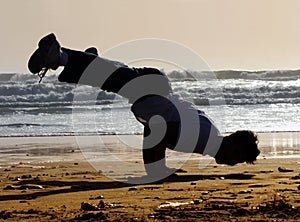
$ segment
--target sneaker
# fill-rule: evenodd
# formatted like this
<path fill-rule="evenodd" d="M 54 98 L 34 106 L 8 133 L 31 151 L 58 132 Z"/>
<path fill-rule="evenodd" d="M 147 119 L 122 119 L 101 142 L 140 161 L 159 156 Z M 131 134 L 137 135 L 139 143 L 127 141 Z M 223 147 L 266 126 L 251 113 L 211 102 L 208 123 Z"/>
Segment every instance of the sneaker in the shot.
<path fill-rule="evenodd" d="M 59 43 L 56 39 L 55 34 L 51 33 L 40 40 L 38 44 L 38 48 L 32 55 L 29 60 L 28 65 L 29 70 L 34 74 L 40 73 L 41 71 L 47 69 L 45 70 L 51 69 L 55 70 L 59 67 L 60 53 L 61 52 L 60 48 L 61 48 Z"/>
<path fill-rule="evenodd" d="M 85 52 L 88 53 L 98 56 L 98 52 L 97 48 L 93 47 L 90 47 L 86 49 Z"/>
<path fill-rule="evenodd" d="M 56 38 L 56 36 L 52 33 L 49 34 L 41 39 L 38 44 L 39 49 L 40 48 L 43 48 L 48 49 L 51 44 L 56 41 L 57 41 Z"/>

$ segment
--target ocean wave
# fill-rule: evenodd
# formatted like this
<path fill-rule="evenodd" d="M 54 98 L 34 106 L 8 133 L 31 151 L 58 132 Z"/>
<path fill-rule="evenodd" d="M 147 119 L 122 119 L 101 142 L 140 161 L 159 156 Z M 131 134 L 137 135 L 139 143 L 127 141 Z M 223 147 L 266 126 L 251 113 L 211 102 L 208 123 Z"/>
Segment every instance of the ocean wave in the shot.
<path fill-rule="evenodd" d="M 130 104 L 124 99 L 114 94 L 105 92 L 89 86 L 60 83 L 55 75 L 47 75 L 39 85 L 37 77 L 29 74 L 0 74 L 0 136 L 43 136 L 66 135 L 123 134 L 135 134 L 142 133 L 142 127 L 130 112 Z M 213 119 L 219 122 L 222 132 L 233 132 L 239 129 L 250 129 L 256 131 L 299 131 L 300 119 L 299 115 L 300 93 L 300 76 L 299 71 L 263 71 L 254 72 L 230 71 L 202 72 L 168 72 L 174 92 L 189 101 L 193 102 Z M 74 125 L 74 116 L 78 123 Z M 224 122 L 227 127 L 222 127 Z"/>
<path fill-rule="evenodd" d="M 14 128 L 29 127 L 57 127 L 66 126 L 62 124 L 43 124 L 27 123 L 12 123 L 10 124 L 0 124 L 0 127 L 10 127 Z"/>
<path fill-rule="evenodd" d="M 300 71 L 259 71 L 255 72 L 241 71 L 232 71 L 203 72 L 191 72 L 175 71 L 168 73 L 175 93 L 179 94 L 183 97 L 194 101 L 198 105 L 207 105 L 225 103 L 230 105 L 255 104 L 288 103 L 300 104 Z M 6 107 L 64 107 L 72 105 L 86 106 L 87 105 L 106 105 L 125 101 L 121 97 L 112 93 L 108 93 L 97 88 L 82 85 L 68 84 L 58 82 L 56 75 L 50 75 L 45 77 L 42 83 L 38 85 L 36 76 L 25 74 L 0 74 L 0 106 L 3 110 Z M 7 112 L 11 110 L 6 109 Z"/>
<path fill-rule="evenodd" d="M 53 75 L 45 78 L 41 84 L 37 84 L 37 79 L 35 76 L 23 74 L 2 74 L 0 77 L 0 106 L 9 104 L 13 106 L 22 105 L 28 106 L 35 105 L 43 104 L 45 106 L 52 106 L 56 104 L 62 105 L 64 104 L 68 105 L 71 103 L 78 103 L 83 104 L 92 103 L 96 100 L 98 104 L 106 104 L 119 99 L 119 97 L 114 94 L 105 92 L 93 87 L 80 85 L 80 86 L 73 84 L 66 84 L 58 82 L 57 77 Z M 93 97 L 94 94 L 97 97 Z M 76 96 L 75 101 L 74 100 L 75 95 Z"/>
<path fill-rule="evenodd" d="M 267 79 L 275 81 L 288 80 L 293 80 L 300 79 L 300 70 L 284 70 L 262 71 L 247 71 L 227 70 L 223 70 L 221 71 L 203 71 L 199 72 L 195 71 L 173 71 L 169 73 L 168 72 L 168 77 L 174 81 L 175 80 L 198 80 L 221 79 L 247 79 L 251 80 L 255 79 L 260 80 L 265 80 Z"/>

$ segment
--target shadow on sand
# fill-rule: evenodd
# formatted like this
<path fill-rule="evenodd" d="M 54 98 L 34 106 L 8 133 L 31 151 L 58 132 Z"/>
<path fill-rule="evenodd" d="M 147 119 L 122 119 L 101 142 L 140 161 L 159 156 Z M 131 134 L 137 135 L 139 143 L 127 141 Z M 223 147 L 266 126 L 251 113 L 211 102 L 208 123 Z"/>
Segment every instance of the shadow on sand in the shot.
<path fill-rule="evenodd" d="M 47 188 L 47 190 L 39 191 L 32 193 L 22 194 L 0 195 L 0 201 L 15 200 L 27 200 L 34 199 L 40 197 L 59 194 L 93 190 L 114 189 L 128 187 L 137 186 L 137 184 L 132 184 L 124 182 L 110 181 L 100 182 L 78 181 L 57 181 L 53 180 L 48 181 L 44 181 L 37 179 L 32 179 L 28 180 L 24 180 L 17 183 L 17 185 L 31 184 L 35 185 L 39 185 Z M 230 179 L 247 180 L 252 178 L 256 175 L 252 174 L 236 174 L 214 175 L 182 175 L 174 174 L 164 179 L 159 181 L 153 182 L 150 184 L 162 184 L 167 182 L 171 183 L 180 182 L 186 182 L 202 180 L 214 180 L 218 178 L 226 179 Z M 142 185 L 147 185 L 145 184 L 139 184 Z"/>

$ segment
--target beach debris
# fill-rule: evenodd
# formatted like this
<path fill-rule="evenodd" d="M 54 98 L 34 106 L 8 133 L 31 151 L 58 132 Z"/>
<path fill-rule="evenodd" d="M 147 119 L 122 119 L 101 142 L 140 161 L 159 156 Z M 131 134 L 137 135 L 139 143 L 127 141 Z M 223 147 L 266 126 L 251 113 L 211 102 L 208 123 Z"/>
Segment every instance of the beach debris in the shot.
<path fill-rule="evenodd" d="M 297 175 L 290 178 L 293 180 L 299 180 L 300 179 L 300 175 Z"/>
<path fill-rule="evenodd" d="M 235 195 L 235 192 L 228 191 L 226 192 L 224 193 L 230 195 Z"/>
<path fill-rule="evenodd" d="M 275 171 L 271 169 L 272 170 L 263 170 L 259 172 L 261 173 L 273 173 Z"/>
<path fill-rule="evenodd" d="M 241 190 L 243 191 L 239 191 L 238 194 L 247 194 L 251 193 L 251 190 Z"/>
<path fill-rule="evenodd" d="M 282 198 L 281 198 L 279 193 L 275 193 L 274 196 L 273 206 L 276 207 L 278 207 L 283 204 L 283 202 Z"/>
<path fill-rule="evenodd" d="M 191 182 L 191 185 L 196 185 L 196 182 Z"/>
<path fill-rule="evenodd" d="M 32 175 L 28 174 L 30 175 L 23 175 L 22 174 L 21 179 L 28 179 L 32 178 Z"/>
<path fill-rule="evenodd" d="M 4 190 L 23 190 L 38 189 L 44 189 L 44 187 L 40 185 L 25 185 L 17 186 L 9 185 L 5 187 Z"/>
<path fill-rule="evenodd" d="M 4 211 L 0 211 L 0 219 L 1 219 L 5 220 L 13 217 L 13 216 L 10 212 Z"/>
<path fill-rule="evenodd" d="M 208 195 L 209 193 L 209 191 L 205 191 L 200 194 L 204 195 Z"/>
<path fill-rule="evenodd" d="M 288 182 L 284 181 L 280 181 L 277 183 L 282 184 L 288 184 Z"/>
<path fill-rule="evenodd" d="M 163 208 L 173 208 L 185 205 L 194 204 L 194 201 L 191 201 L 187 202 L 165 202 L 160 204 L 158 208 L 160 209 Z"/>
<path fill-rule="evenodd" d="M 277 213 L 282 213 L 286 212 L 291 213 L 292 210 L 295 210 L 295 207 L 287 202 L 281 195 L 280 193 L 275 193 L 273 197 L 273 200 L 265 203 L 262 203 L 255 207 L 252 207 L 253 210 L 258 210 L 263 212 L 272 211 L 276 210 Z"/>
<path fill-rule="evenodd" d="M 269 186 L 269 184 L 252 184 L 254 185 L 250 185 L 247 187 L 252 188 L 259 188 Z"/>
<path fill-rule="evenodd" d="M 167 200 L 185 200 L 190 198 L 186 197 L 178 196 L 179 197 L 174 197 L 166 199 Z"/>
<path fill-rule="evenodd" d="M 132 187 L 127 190 L 129 191 L 134 191 L 138 190 L 137 187 Z"/>
<path fill-rule="evenodd" d="M 99 206 L 97 207 L 102 209 L 105 208 L 120 207 L 124 207 L 122 205 L 118 205 L 118 206 L 114 203 L 105 202 L 102 200 L 100 200 L 97 206 Z"/>
<path fill-rule="evenodd" d="M 213 199 L 228 200 L 236 200 L 236 195 L 233 195 L 228 197 L 226 196 L 212 196 L 209 198 Z"/>
<path fill-rule="evenodd" d="M 206 206 L 206 209 L 212 208 L 210 209 L 214 210 L 223 210 L 227 208 L 227 206 L 222 203 L 215 202 L 217 203 L 211 203 L 211 205 Z"/>
<path fill-rule="evenodd" d="M 116 207 L 115 204 L 110 203 L 106 203 L 102 200 L 100 200 L 98 204 L 91 204 L 86 202 L 82 202 L 81 205 L 81 210 L 86 211 L 100 211 L 102 209 L 107 208 Z"/>
<path fill-rule="evenodd" d="M 183 188 L 176 189 L 178 188 L 170 188 L 165 190 L 173 192 L 181 191 L 185 191 L 184 190 Z"/>
<path fill-rule="evenodd" d="M 162 188 L 162 186 L 146 186 L 142 188 L 145 190 L 151 190 L 158 189 Z"/>
<path fill-rule="evenodd" d="M 97 205 L 84 202 L 82 202 L 81 205 L 81 210 L 86 211 L 98 211 L 100 210 L 98 206 Z"/>
<path fill-rule="evenodd" d="M 89 200 L 95 200 L 100 199 L 104 199 L 104 196 L 102 195 L 95 197 L 90 197 Z"/>
<path fill-rule="evenodd" d="M 202 200 L 193 200 L 193 204 L 195 204 L 196 205 L 201 203 L 202 202 L 204 201 Z"/>
<path fill-rule="evenodd" d="M 294 170 L 289 169 L 282 167 L 278 167 L 278 171 L 281 172 L 293 172 Z"/>
<path fill-rule="evenodd" d="M 15 190 L 15 187 L 11 185 L 9 185 L 5 187 L 4 186 L 3 190 Z"/>
<path fill-rule="evenodd" d="M 107 215 L 102 212 L 99 212 L 95 214 L 93 213 L 87 213 L 80 215 L 79 215 L 74 218 L 76 222 L 77 221 L 79 220 L 88 221 L 86 220 L 90 221 L 93 220 L 93 221 L 97 220 L 98 221 L 103 221 L 107 220 Z"/>

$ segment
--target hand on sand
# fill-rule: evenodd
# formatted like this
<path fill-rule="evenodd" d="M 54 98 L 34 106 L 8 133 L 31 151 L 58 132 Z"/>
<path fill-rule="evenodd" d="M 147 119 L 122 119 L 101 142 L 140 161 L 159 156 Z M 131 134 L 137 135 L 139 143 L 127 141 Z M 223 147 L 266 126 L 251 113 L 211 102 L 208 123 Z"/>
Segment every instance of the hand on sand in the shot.
<path fill-rule="evenodd" d="M 144 184 L 162 181 L 166 179 L 168 179 L 172 177 L 176 177 L 179 176 L 175 173 L 186 173 L 187 171 L 180 169 L 172 168 L 164 167 L 166 168 L 159 170 L 161 171 L 155 171 L 144 176 L 138 177 L 128 177 L 127 180 L 128 183 L 137 184 Z"/>

